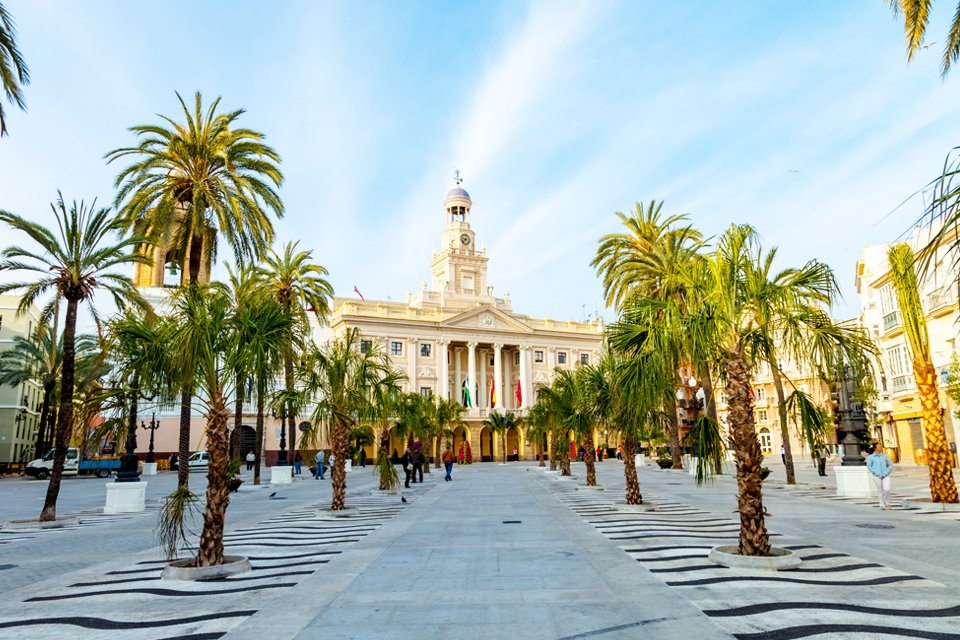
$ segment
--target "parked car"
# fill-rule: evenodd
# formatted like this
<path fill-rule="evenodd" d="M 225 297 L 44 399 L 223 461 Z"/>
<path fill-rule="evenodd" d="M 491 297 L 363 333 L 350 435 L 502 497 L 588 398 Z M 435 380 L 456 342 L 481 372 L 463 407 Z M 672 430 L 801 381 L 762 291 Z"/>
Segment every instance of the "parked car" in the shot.
<path fill-rule="evenodd" d="M 120 469 L 120 457 L 102 457 L 82 458 L 78 449 L 70 448 L 67 452 L 63 472 L 63 476 L 94 474 L 100 478 L 108 478 L 112 472 Z M 53 466 L 54 451 L 51 447 L 43 457 L 34 460 L 27 464 L 24 470 L 25 475 L 41 480 L 47 479 L 51 474 Z"/>
<path fill-rule="evenodd" d="M 208 465 L 208 456 L 207 452 L 203 451 L 201 452 L 197 452 L 191 455 L 188 459 L 188 466 L 190 469 L 199 468 L 206 468 Z"/>

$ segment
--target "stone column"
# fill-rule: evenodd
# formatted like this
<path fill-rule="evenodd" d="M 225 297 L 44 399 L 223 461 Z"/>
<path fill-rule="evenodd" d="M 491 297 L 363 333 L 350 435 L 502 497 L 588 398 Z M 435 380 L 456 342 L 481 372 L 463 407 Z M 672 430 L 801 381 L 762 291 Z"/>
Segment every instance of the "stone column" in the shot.
<path fill-rule="evenodd" d="M 521 409 L 530 406 L 529 391 L 529 377 L 530 370 L 528 360 L 530 353 L 529 347 L 525 346 L 520 346 L 520 375 L 521 397 Z"/>
<path fill-rule="evenodd" d="M 467 373 L 468 387 L 473 407 L 475 408 L 479 406 L 477 392 L 478 385 L 476 375 L 476 353 L 477 341 L 470 341 L 467 343 L 468 349 L 468 358 Z M 472 409 L 471 414 L 475 413 Z"/>
<path fill-rule="evenodd" d="M 500 342 L 493 345 L 495 358 L 494 363 L 494 386 L 496 397 L 496 403 L 493 408 L 500 408 L 504 407 L 503 371 L 502 358 L 502 350 L 503 346 Z"/>
<path fill-rule="evenodd" d="M 455 397 L 458 403 L 462 404 L 462 383 L 463 383 L 460 359 L 461 361 L 460 355 L 462 351 L 462 347 L 453 347 L 454 359 L 454 369 L 455 375 L 454 379 L 455 385 L 454 391 Z"/>
<path fill-rule="evenodd" d="M 489 387 L 487 383 L 486 369 L 487 363 L 487 352 L 482 350 L 479 354 L 479 376 L 477 385 L 478 389 L 478 399 L 477 406 L 480 408 L 489 408 Z"/>
<path fill-rule="evenodd" d="M 418 339 L 410 339 L 408 342 L 408 347 L 409 351 L 408 356 L 408 377 L 411 391 L 419 393 L 417 377 L 417 359 Z"/>
<path fill-rule="evenodd" d="M 449 399 L 449 382 L 448 359 L 448 340 L 444 339 L 440 339 L 437 343 L 437 351 L 436 355 L 438 362 L 438 392 L 440 397 L 445 400 Z"/>
<path fill-rule="evenodd" d="M 512 381 L 513 365 L 513 353 L 511 350 L 508 354 L 505 360 L 504 372 L 505 386 L 504 404 L 502 405 L 506 408 L 515 408 L 516 403 L 515 392 L 516 388 Z"/>

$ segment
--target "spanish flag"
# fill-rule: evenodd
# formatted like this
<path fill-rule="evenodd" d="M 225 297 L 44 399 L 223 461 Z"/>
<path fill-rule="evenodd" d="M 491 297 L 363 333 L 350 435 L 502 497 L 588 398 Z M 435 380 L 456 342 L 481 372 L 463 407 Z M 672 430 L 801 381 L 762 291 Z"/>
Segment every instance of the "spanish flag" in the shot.
<path fill-rule="evenodd" d="M 497 405 L 495 385 L 495 380 L 491 380 L 490 403 L 491 408 L 496 407 Z"/>
<path fill-rule="evenodd" d="M 522 406 L 522 394 L 521 383 L 518 378 L 515 394 L 516 399 L 518 408 Z"/>

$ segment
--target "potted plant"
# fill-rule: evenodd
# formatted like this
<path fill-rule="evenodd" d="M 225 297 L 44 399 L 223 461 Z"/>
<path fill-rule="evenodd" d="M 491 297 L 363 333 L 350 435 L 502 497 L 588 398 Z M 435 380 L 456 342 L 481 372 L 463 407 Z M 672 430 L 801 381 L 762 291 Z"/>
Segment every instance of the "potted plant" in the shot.
<path fill-rule="evenodd" d="M 770 474 L 771 472 L 770 468 L 766 467 L 761 467 L 760 471 L 761 473 L 761 480 L 765 480 Z"/>
<path fill-rule="evenodd" d="M 668 457 L 661 457 L 657 459 L 658 466 L 662 469 L 668 469 L 672 467 L 673 463 L 672 458 Z"/>
<path fill-rule="evenodd" d="M 227 468 L 228 474 L 230 478 L 226 484 L 231 492 L 237 492 L 239 488 L 243 483 L 243 481 L 240 477 L 239 472 L 242 462 L 241 457 L 235 457 L 230 460 Z"/>

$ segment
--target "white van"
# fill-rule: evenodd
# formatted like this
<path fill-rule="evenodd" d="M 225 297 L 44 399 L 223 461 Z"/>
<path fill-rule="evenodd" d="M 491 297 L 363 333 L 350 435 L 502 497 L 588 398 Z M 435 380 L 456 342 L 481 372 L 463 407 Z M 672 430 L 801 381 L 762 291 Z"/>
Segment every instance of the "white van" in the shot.
<path fill-rule="evenodd" d="M 120 457 L 80 459 L 78 448 L 69 448 L 66 455 L 63 472 L 64 477 L 83 474 L 94 474 L 100 478 L 108 478 L 113 470 L 118 470 L 120 465 Z M 34 460 L 27 464 L 24 470 L 25 474 L 40 480 L 48 479 L 52 472 L 55 449 L 51 448 L 43 457 Z"/>
<path fill-rule="evenodd" d="M 201 452 L 197 452 L 191 455 L 188 459 L 188 466 L 190 469 L 199 468 L 208 468 L 208 456 L 207 452 L 203 451 Z"/>

